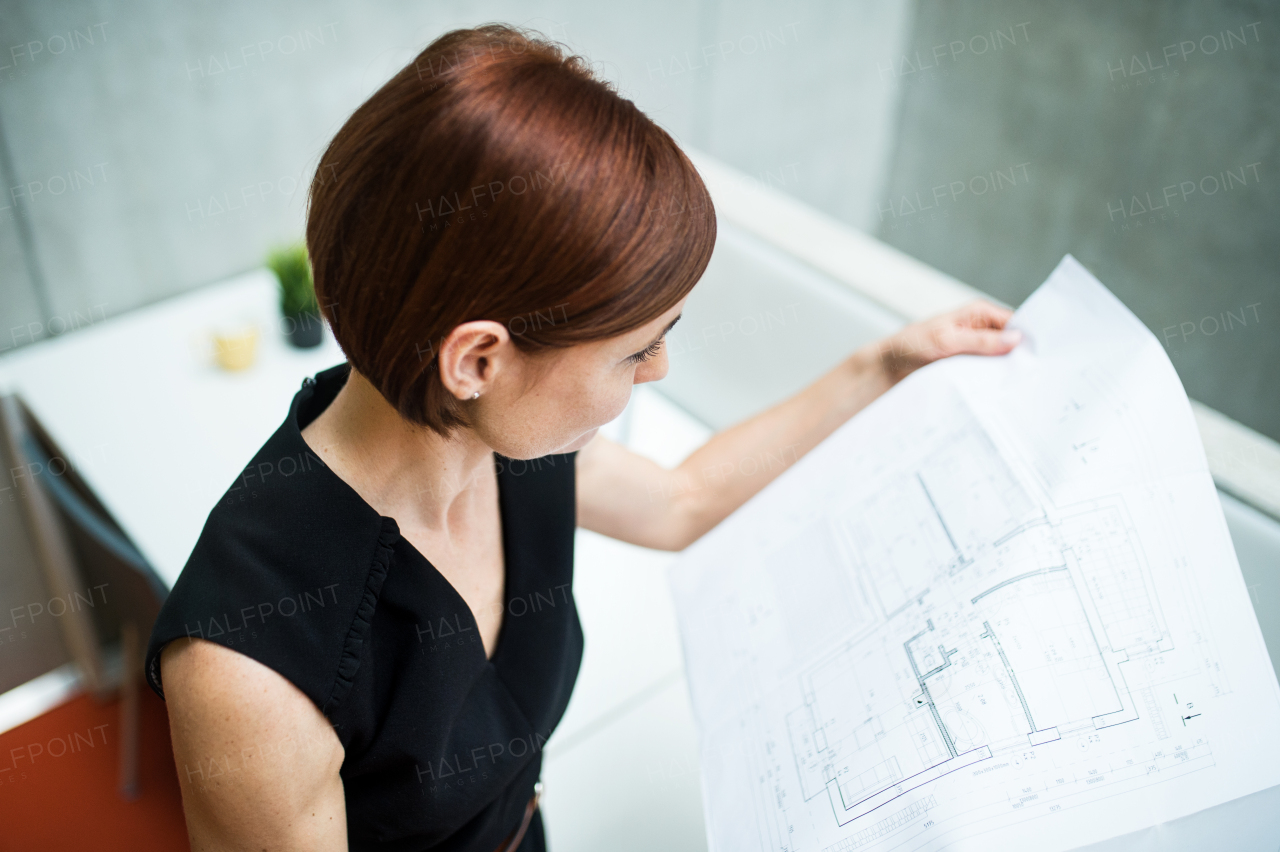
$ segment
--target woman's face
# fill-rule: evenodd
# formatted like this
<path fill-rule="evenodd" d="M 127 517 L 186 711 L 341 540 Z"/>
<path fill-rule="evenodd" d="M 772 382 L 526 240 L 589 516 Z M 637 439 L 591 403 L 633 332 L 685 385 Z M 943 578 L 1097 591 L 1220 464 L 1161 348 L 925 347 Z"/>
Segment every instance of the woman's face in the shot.
<path fill-rule="evenodd" d="M 510 458 L 529 459 L 552 453 L 566 453 L 582 448 L 601 427 L 619 416 L 628 403 L 633 385 L 662 379 L 668 372 L 667 348 L 662 337 L 680 315 L 688 296 L 657 318 L 628 334 L 536 355 L 520 354 L 508 340 L 491 385 L 475 402 L 474 431 L 490 448 Z"/>

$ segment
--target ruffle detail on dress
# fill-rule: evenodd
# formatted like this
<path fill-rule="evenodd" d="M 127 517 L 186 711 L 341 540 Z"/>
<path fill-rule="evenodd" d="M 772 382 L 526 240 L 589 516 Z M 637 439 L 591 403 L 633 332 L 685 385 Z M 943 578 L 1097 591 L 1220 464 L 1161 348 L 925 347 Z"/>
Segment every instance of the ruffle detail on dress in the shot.
<path fill-rule="evenodd" d="M 361 663 L 361 654 L 365 640 L 371 625 L 383 584 L 387 576 L 394 545 L 399 536 L 398 526 L 393 518 L 383 517 L 382 526 L 373 554 L 360 603 L 344 642 L 332 689 L 321 710 L 327 716 L 331 716 L 351 689 Z"/>

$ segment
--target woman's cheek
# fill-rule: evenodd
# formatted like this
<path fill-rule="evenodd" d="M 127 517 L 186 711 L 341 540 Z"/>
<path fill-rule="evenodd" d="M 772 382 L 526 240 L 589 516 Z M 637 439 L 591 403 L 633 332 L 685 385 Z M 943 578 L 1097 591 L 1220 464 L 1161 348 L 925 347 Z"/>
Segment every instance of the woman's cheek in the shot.
<path fill-rule="evenodd" d="M 596 425 L 602 425 L 615 419 L 621 415 L 629 403 L 634 385 L 628 383 L 612 395 L 608 405 L 601 415 L 604 419 L 599 421 Z"/>

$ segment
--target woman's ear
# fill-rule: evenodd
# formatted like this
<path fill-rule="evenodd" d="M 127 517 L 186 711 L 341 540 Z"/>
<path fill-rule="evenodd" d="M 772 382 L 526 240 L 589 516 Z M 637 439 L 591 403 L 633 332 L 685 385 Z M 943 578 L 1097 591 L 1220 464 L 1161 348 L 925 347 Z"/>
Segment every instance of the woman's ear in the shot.
<path fill-rule="evenodd" d="M 491 388 L 495 378 L 516 354 L 508 331 L 502 323 L 486 320 L 476 320 L 458 325 L 446 336 L 439 349 L 438 362 L 442 384 L 455 397 L 461 400 L 469 400 Z"/>

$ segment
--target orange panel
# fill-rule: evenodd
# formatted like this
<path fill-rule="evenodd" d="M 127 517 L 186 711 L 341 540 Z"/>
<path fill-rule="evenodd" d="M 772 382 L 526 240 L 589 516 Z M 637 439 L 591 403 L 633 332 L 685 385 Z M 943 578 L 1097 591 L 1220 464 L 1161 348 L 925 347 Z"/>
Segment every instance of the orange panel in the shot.
<path fill-rule="evenodd" d="M 90 849 L 100 852 L 144 850 L 190 852 L 170 741 L 166 705 L 147 688 L 140 689 L 139 798 L 126 802 L 117 791 L 119 735 L 118 701 L 98 705 L 90 695 L 81 695 L 0 737 L 0 850 L 37 850 L 79 852 Z"/>

